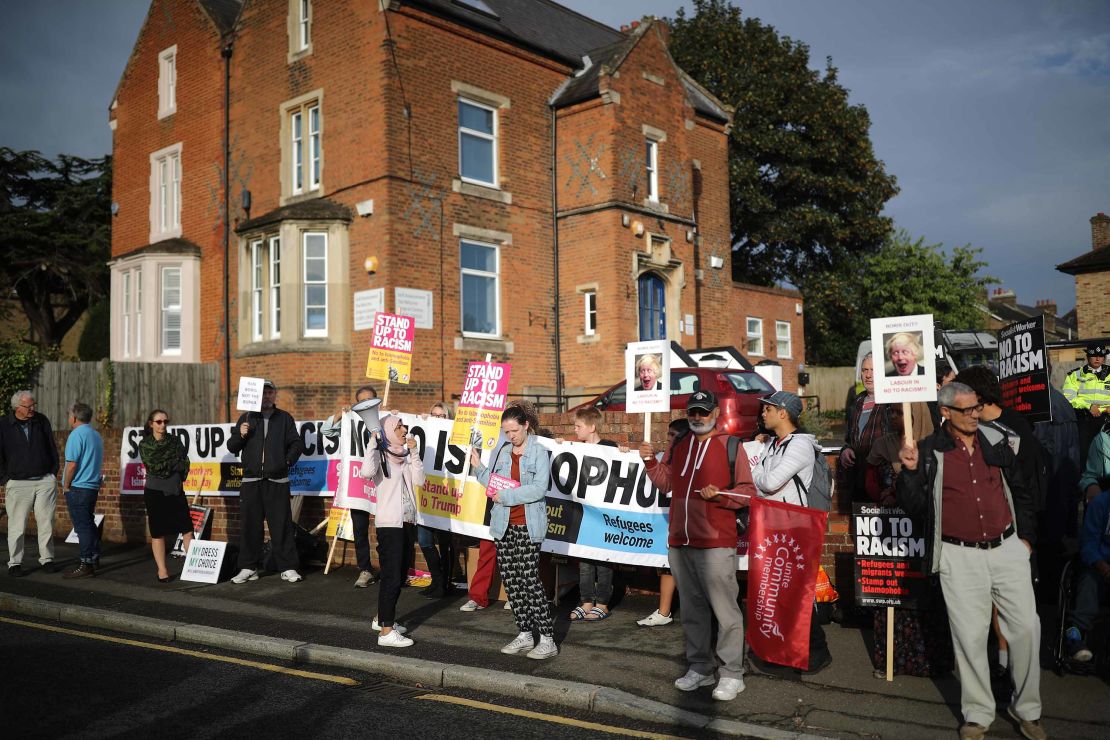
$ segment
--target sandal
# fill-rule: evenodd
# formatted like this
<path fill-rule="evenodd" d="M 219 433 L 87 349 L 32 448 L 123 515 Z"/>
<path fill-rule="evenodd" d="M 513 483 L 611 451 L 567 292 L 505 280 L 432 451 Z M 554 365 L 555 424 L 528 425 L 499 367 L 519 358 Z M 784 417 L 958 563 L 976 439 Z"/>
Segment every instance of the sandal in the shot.
<path fill-rule="evenodd" d="M 604 610 L 596 606 L 591 608 L 584 618 L 587 622 L 597 622 L 608 618 L 611 614 L 608 610 Z"/>
<path fill-rule="evenodd" d="M 586 619 L 586 613 L 581 606 L 576 606 L 569 616 L 570 621 L 581 621 Z"/>

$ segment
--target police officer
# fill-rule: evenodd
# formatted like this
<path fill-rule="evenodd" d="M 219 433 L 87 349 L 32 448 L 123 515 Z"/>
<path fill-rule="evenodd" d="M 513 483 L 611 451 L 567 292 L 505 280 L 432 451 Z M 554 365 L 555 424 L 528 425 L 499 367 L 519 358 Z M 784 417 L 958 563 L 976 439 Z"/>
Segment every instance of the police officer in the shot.
<path fill-rule="evenodd" d="M 1086 347 L 1087 363 L 1069 373 L 1065 378 L 1062 389 L 1063 395 L 1076 410 L 1079 427 L 1081 464 L 1085 463 L 1087 452 L 1094 435 L 1098 433 L 1102 423 L 1102 415 L 1110 412 L 1110 366 L 1105 365 L 1105 358 L 1110 349 L 1105 342 L 1093 342 Z"/>

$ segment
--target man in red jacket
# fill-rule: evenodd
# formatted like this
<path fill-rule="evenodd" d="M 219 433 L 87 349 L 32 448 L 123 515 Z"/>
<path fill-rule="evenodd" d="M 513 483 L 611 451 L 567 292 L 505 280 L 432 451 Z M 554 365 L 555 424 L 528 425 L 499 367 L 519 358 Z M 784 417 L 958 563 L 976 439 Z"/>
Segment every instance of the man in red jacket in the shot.
<path fill-rule="evenodd" d="M 745 455 L 737 454 L 735 464 L 730 466 L 727 436 L 718 434 L 714 425 L 719 413 L 714 393 L 698 390 L 686 404 L 691 433 L 677 442 L 663 461 L 656 461 L 651 444 L 643 443 L 639 449 L 650 479 L 662 492 L 671 492 L 669 531 L 669 564 L 679 591 L 689 671 L 674 682 L 677 689 L 689 691 L 716 683 L 712 698 L 728 702 L 745 688 L 743 680 L 743 618 L 738 604 L 736 511 L 748 501 L 722 492 L 725 488 L 749 496 L 756 494 Z M 715 654 L 713 648 L 712 621 L 715 616 L 718 626 Z"/>

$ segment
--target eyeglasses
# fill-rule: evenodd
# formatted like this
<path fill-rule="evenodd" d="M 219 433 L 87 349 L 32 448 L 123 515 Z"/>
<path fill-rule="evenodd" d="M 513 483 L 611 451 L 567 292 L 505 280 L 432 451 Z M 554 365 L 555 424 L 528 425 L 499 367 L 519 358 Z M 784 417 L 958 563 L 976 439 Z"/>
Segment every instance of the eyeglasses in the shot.
<path fill-rule="evenodd" d="M 439 413 L 433 412 L 432 414 L 431 412 L 431 417 L 436 418 L 447 418 L 447 414 L 440 412 Z"/>
<path fill-rule="evenodd" d="M 37 407 L 37 403 L 36 402 L 32 402 L 28 404 L 21 404 L 20 403 L 19 408 L 28 409 L 32 409 Z"/>
<path fill-rule="evenodd" d="M 688 409 L 686 413 L 687 417 L 707 417 L 711 415 L 711 411 L 703 410 L 705 409 L 696 408 L 694 409 Z"/>
<path fill-rule="evenodd" d="M 966 416 L 970 416 L 974 413 L 980 413 L 984 408 L 983 404 L 979 404 L 967 407 L 945 406 L 945 407 L 953 412 L 957 412 Z"/>
<path fill-rule="evenodd" d="M 153 424 L 163 425 L 168 424 L 169 420 L 167 419 L 156 419 L 151 422 Z"/>

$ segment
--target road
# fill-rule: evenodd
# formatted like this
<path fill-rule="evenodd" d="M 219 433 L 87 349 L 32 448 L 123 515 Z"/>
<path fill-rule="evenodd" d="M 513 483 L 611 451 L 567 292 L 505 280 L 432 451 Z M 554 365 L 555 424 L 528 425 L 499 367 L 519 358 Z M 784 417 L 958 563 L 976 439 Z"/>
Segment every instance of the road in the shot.
<path fill-rule="evenodd" d="M 453 738 L 470 736 L 526 738 L 673 737 L 669 730 L 624 721 L 621 727 L 575 716 L 572 712 L 470 694 L 428 690 L 391 683 L 374 676 L 350 671 L 322 671 L 218 651 L 194 649 L 102 631 L 0 616 L 0 649 L 6 674 L 3 692 L 3 735 L 22 738 L 199 737 Z"/>

